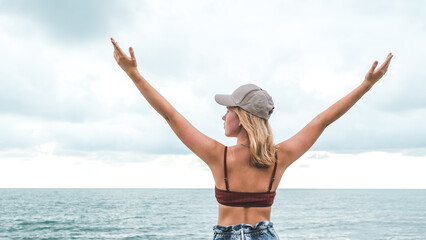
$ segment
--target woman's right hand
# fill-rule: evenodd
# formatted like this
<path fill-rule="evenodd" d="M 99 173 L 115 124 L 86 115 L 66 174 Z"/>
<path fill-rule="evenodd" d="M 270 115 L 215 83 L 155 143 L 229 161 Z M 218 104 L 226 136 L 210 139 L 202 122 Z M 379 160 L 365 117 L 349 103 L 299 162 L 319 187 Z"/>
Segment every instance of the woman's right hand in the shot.
<path fill-rule="evenodd" d="M 378 61 L 375 61 L 372 66 L 370 70 L 368 72 L 365 77 L 365 82 L 370 85 L 374 85 L 377 81 L 381 79 L 387 71 L 391 60 L 393 56 L 393 54 L 391 53 L 389 53 L 386 59 L 380 67 L 376 69 L 377 65 L 378 65 Z"/>
<path fill-rule="evenodd" d="M 120 47 L 119 47 L 117 42 L 112 38 L 111 37 L 111 41 L 114 47 L 114 57 L 119 66 L 128 74 L 137 71 L 137 64 L 135 56 L 132 47 L 129 48 L 130 57 L 126 55 Z"/>

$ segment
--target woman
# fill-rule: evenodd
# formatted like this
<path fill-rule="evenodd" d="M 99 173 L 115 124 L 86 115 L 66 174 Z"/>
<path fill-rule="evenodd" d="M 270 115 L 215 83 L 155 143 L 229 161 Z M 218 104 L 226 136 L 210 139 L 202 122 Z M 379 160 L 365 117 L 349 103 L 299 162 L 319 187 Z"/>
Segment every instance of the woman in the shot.
<path fill-rule="evenodd" d="M 237 145 L 228 147 L 203 134 L 194 127 L 160 94 L 139 74 L 133 49 L 129 48 L 130 57 L 124 53 L 115 40 L 111 38 L 114 49 L 114 57 L 119 65 L 133 81 L 136 86 L 153 108 L 162 115 L 179 138 L 186 146 L 208 165 L 212 172 L 215 182 L 215 192 L 219 206 L 218 225 L 214 226 L 214 239 L 243 239 L 279 239 L 270 221 L 271 207 L 278 186 L 285 170 L 312 146 L 327 126 L 336 120 L 349 110 L 386 72 L 393 56 L 390 52 L 383 64 L 377 69 L 378 61 L 374 62 L 361 85 L 316 117 L 293 137 L 274 146 L 271 130 L 268 121 L 274 108 L 272 99 L 266 91 L 253 84 L 247 84 L 240 87 L 230 95 L 216 95 L 215 99 L 219 104 L 227 106 L 227 111 L 223 118 L 226 137 L 237 137 Z"/>

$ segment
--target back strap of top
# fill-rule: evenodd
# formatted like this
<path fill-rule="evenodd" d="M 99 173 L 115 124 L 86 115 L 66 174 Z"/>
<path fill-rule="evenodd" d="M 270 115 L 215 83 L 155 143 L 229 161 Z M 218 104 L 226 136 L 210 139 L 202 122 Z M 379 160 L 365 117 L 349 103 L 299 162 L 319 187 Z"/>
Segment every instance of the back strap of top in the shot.
<path fill-rule="evenodd" d="M 275 179 L 276 168 L 277 166 L 277 152 L 275 152 L 275 162 L 272 176 L 268 191 L 269 192 L 271 191 L 273 183 Z"/>
<path fill-rule="evenodd" d="M 227 175 L 227 166 L 226 162 L 227 150 L 227 146 L 225 146 L 224 155 L 224 179 L 226 187 L 226 191 L 229 191 L 229 187 Z M 277 164 L 277 154 L 275 151 L 275 162 L 273 172 L 270 183 L 268 191 L 269 192 L 271 191 L 273 183 L 275 179 L 275 176 Z"/>
<path fill-rule="evenodd" d="M 227 146 L 225 146 L 224 157 L 224 176 L 225 176 L 224 178 L 226 186 L 226 190 L 229 191 L 229 188 L 227 176 L 226 160 L 227 150 Z"/>

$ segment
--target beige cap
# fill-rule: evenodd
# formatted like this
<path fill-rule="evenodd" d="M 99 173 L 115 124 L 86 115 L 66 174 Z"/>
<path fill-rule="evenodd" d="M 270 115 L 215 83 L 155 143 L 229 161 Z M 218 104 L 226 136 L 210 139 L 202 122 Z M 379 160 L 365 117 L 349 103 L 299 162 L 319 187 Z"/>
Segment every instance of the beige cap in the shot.
<path fill-rule="evenodd" d="M 245 84 L 236 89 L 231 95 L 217 94 L 215 95 L 215 99 L 217 103 L 225 106 L 237 106 L 254 115 L 261 118 L 268 120 L 274 109 L 274 104 L 270 95 L 264 90 L 257 86 L 253 84 Z"/>

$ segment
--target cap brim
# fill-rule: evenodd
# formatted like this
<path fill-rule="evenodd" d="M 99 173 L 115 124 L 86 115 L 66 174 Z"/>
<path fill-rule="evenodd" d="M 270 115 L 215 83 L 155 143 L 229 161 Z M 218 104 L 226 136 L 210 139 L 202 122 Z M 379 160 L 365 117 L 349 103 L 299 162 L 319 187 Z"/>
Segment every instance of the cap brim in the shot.
<path fill-rule="evenodd" d="M 217 94 L 215 96 L 215 100 L 218 104 L 226 106 L 237 106 L 237 105 L 232 99 L 231 95 Z"/>

